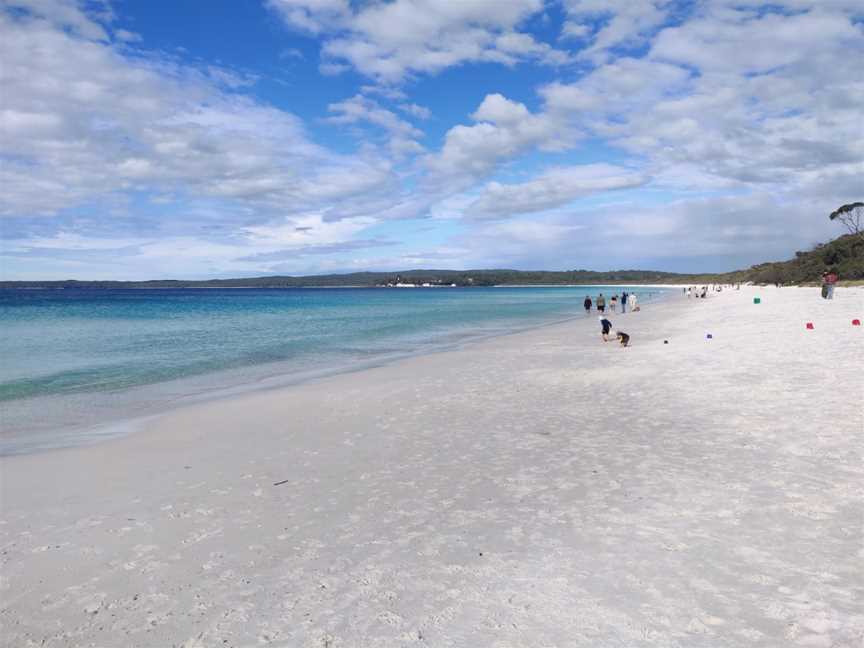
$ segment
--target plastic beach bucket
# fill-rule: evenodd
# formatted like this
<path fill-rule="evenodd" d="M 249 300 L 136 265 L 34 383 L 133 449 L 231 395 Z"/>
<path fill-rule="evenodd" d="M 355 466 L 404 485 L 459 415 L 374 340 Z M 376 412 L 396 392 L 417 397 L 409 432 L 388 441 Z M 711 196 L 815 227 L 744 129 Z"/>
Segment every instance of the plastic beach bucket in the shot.
<path fill-rule="evenodd" d="M 753 302 L 755 304 L 760 304 L 761 302 L 761 298 L 759 297 L 754 297 Z"/>

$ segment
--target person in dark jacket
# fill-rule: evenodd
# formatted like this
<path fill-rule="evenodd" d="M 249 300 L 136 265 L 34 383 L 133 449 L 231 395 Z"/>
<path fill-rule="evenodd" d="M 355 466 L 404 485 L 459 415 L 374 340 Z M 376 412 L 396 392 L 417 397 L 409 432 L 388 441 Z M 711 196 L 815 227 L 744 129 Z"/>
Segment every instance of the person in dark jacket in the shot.
<path fill-rule="evenodd" d="M 592 306 L 592 301 L 590 297 L 586 296 L 583 302 L 584 310 L 585 308 L 586 313 L 590 313 Z"/>
<path fill-rule="evenodd" d="M 611 331 L 612 322 L 603 315 L 598 318 L 600 322 L 601 326 L 601 336 L 604 342 L 609 342 L 609 335 Z"/>

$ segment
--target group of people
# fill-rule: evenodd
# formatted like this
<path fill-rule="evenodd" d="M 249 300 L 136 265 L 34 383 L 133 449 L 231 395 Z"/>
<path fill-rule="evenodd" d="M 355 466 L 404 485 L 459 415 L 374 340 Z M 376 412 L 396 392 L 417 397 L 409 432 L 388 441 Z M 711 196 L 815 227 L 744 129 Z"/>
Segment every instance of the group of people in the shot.
<path fill-rule="evenodd" d="M 601 336 L 604 342 L 608 342 L 612 327 L 612 323 L 605 314 L 598 317 L 601 325 Z M 622 331 L 616 331 L 615 334 L 616 339 L 621 346 L 625 347 L 629 346 L 630 336 L 626 333 Z"/>
<path fill-rule="evenodd" d="M 594 301 L 590 296 L 586 295 L 584 299 L 583 304 L 586 313 L 590 313 L 594 306 L 600 314 L 599 319 L 601 326 L 601 336 L 604 342 L 609 342 L 612 329 L 612 323 L 606 315 L 607 303 L 606 297 L 601 292 Z M 620 303 L 621 309 L 621 313 L 626 313 L 628 306 L 631 311 L 639 311 L 640 307 L 637 304 L 637 295 L 625 292 L 619 297 L 616 293 L 610 297 L 608 306 L 610 312 L 617 312 L 617 308 Z M 621 346 L 625 347 L 629 346 L 630 336 L 626 333 L 622 331 L 615 331 L 615 337 Z"/>
<path fill-rule="evenodd" d="M 610 312 L 615 312 L 620 303 L 622 313 L 626 313 L 628 306 L 631 311 L 637 311 L 641 309 L 637 304 L 637 296 L 634 294 L 623 292 L 619 299 L 618 294 L 612 295 L 609 299 L 609 308 Z M 601 293 L 597 296 L 596 301 L 592 301 L 591 297 L 586 294 L 583 304 L 586 313 L 590 313 L 592 307 L 596 306 L 597 311 L 605 314 L 607 306 L 606 297 Z"/>
<path fill-rule="evenodd" d="M 697 286 L 691 286 L 682 288 L 683 293 L 689 298 L 706 298 L 709 291 L 709 286 L 706 285 L 701 287 Z M 722 292 L 724 285 L 722 284 L 712 284 L 710 290 L 716 292 Z M 727 284 L 724 286 L 730 289 L 740 290 L 740 283 L 736 284 Z"/>

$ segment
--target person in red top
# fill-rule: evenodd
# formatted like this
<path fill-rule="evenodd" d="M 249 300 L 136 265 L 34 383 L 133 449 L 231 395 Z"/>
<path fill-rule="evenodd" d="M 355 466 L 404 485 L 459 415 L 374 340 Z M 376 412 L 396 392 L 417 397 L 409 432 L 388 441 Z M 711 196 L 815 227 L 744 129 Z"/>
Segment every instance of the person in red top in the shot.
<path fill-rule="evenodd" d="M 823 284 L 823 297 L 827 299 L 833 299 L 834 288 L 839 278 L 836 272 L 832 270 L 825 271 L 822 276 Z"/>

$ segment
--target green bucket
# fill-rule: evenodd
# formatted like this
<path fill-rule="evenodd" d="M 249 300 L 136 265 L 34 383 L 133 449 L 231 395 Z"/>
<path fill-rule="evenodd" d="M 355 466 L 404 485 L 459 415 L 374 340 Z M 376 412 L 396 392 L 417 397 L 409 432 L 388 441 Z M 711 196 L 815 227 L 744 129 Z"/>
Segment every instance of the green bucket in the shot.
<path fill-rule="evenodd" d="M 760 304 L 761 302 L 761 298 L 757 297 L 754 297 L 753 302 L 755 304 Z"/>

